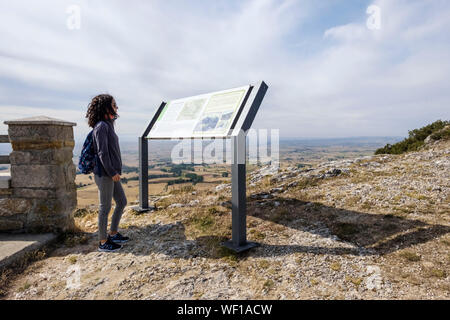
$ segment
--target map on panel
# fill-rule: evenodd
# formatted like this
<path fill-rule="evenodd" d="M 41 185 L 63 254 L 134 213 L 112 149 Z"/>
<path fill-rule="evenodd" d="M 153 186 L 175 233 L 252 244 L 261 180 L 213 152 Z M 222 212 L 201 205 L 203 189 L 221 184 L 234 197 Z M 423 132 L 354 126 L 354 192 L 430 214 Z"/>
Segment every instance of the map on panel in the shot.
<path fill-rule="evenodd" d="M 147 138 L 179 138 L 212 137 L 226 137 L 248 91 L 251 86 L 245 86 L 237 88 L 200 95 L 171 101 L 166 104 L 148 135 Z"/>

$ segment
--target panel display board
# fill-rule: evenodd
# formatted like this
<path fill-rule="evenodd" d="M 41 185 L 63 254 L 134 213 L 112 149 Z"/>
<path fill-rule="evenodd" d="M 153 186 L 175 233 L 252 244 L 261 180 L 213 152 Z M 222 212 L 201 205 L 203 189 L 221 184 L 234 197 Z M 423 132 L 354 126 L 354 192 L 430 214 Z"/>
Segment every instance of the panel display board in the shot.
<path fill-rule="evenodd" d="M 243 103 L 250 86 L 241 87 L 175 100 L 168 102 L 157 118 L 155 123 L 146 137 L 150 139 L 187 138 L 218 137 L 228 137 L 232 125 Z"/>

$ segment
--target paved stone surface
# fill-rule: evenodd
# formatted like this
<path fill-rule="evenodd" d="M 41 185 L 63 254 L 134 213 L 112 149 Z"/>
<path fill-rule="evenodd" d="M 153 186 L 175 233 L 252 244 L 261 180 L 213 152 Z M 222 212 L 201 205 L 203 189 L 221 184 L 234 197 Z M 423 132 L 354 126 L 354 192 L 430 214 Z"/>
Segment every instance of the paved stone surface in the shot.
<path fill-rule="evenodd" d="M 50 243 L 56 239 L 56 235 L 52 233 L 46 233 L 44 234 L 0 234 L 0 268 L 6 267 L 10 265 L 19 259 L 23 257 L 23 255 L 29 252 L 40 249 L 46 245 Z"/>

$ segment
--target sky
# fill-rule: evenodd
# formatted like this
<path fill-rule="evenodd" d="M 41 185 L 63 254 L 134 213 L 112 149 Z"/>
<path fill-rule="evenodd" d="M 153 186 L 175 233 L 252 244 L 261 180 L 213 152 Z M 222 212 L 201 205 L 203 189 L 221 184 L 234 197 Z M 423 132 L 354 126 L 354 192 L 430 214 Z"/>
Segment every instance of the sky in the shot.
<path fill-rule="evenodd" d="M 85 116 L 88 103 L 98 93 L 109 93 L 115 97 L 120 110 L 116 130 L 121 138 L 134 139 L 141 134 L 161 102 L 264 81 L 270 86 L 253 124 L 254 128 L 279 129 L 281 138 L 317 138 L 371 136 L 406 136 L 409 130 L 423 126 L 439 119 L 450 120 L 450 1 L 446 0 L 329 0 L 315 1 L 311 0 L 181 1 L 106 0 L 12 1 L 0 0 L 0 133 L 6 133 L 5 120 L 38 115 L 43 115 L 76 122 L 75 137 L 80 140 L 90 131 Z"/>

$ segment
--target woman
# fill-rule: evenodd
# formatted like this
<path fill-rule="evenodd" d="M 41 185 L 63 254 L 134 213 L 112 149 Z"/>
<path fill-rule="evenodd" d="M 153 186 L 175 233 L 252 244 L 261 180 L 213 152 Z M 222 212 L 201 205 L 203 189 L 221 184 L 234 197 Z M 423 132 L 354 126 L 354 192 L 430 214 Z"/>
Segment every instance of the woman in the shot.
<path fill-rule="evenodd" d="M 123 211 L 127 203 L 126 197 L 120 181 L 122 170 L 122 163 L 118 137 L 115 132 L 114 127 L 114 122 L 118 116 L 117 112 L 118 108 L 114 99 L 111 95 L 106 94 L 102 94 L 93 98 L 88 107 L 86 115 L 89 126 L 93 128 L 93 142 L 96 153 L 96 164 L 94 170 L 94 179 L 99 191 L 99 206 L 98 225 L 99 245 L 98 250 L 102 252 L 115 252 L 123 247 L 119 244 L 127 242 L 130 238 L 122 236 L 118 231 L 118 228 Z M 109 234 L 107 234 L 108 215 L 111 208 L 112 197 L 116 204 L 112 217 L 111 225 Z"/>

